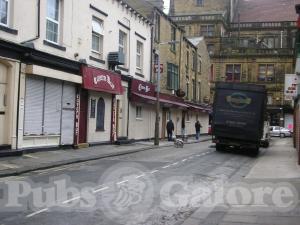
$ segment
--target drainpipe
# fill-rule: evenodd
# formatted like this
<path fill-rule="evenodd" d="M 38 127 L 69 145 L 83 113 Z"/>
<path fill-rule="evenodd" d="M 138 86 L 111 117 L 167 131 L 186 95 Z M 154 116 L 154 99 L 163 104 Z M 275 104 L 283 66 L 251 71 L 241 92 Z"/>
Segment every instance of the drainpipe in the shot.
<path fill-rule="evenodd" d="M 41 1 L 39 0 L 37 2 L 38 11 L 37 14 L 37 33 L 36 37 L 33 38 L 26 41 L 21 42 L 21 44 L 23 44 L 34 41 L 40 38 L 40 19 L 41 9 L 40 5 Z"/>
<path fill-rule="evenodd" d="M 22 64 L 20 61 L 19 65 L 18 86 L 18 92 L 17 107 L 17 111 L 16 126 L 16 150 L 20 149 L 19 148 L 18 142 L 19 138 L 19 132 L 18 134 L 19 126 L 19 115 L 20 105 L 19 107 L 20 103 L 20 88 L 21 74 L 21 70 Z"/>

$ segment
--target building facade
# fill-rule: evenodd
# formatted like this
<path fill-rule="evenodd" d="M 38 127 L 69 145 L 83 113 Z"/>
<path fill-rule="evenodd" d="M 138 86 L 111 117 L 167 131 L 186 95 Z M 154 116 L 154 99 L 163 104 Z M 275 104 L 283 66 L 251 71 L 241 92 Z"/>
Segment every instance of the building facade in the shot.
<path fill-rule="evenodd" d="M 240 0 L 223 1 L 217 0 L 210 1 L 206 0 L 199 1 L 193 0 L 186 1 L 184 5 L 182 1 L 176 0 L 171 0 L 170 14 L 172 19 L 178 23 L 185 30 L 188 37 L 193 37 L 201 35 L 205 36 L 208 51 L 211 57 L 212 64 L 211 68 L 210 77 L 212 88 L 211 95 L 213 95 L 214 82 L 220 81 L 233 82 L 243 82 L 261 84 L 266 85 L 268 92 L 268 107 L 271 118 L 271 125 L 284 125 L 282 119 L 284 113 L 291 113 L 291 102 L 284 101 L 284 80 L 285 74 L 293 73 L 294 55 L 294 45 L 296 25 L 296 17 L 294 11 L 294 2 L 277 0 L 275 1 L 265 0 L 261 1 L 257 0 L 252 1 Z"/>

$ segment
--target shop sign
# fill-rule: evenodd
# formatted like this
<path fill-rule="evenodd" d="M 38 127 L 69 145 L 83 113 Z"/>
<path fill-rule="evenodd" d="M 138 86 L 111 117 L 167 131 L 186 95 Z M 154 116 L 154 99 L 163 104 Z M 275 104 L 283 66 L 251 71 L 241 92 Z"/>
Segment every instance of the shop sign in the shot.
<path fill-rule="evenodd" d="M 155 86 L 151 83 L 138 80 L 134 79 L 133 81 L 132 79 L 131 90 L 132 92 L 141 94 L 149 96 L 155 96 Z"/>
<path fill-rule="evenodd" d="M 82 68 L 83 82 L 83 87 L 86 89 L 103 92 L 114 94 L 122 94 L 123 92 L 123 88 L 121 83 L 121 79 L 120 75 L 110 71 L 98 68 L 89 67 L 87 66 L 83 66 Z"/>
<path fill-rule="evenodd" d="M 284 91 L 285 100 L 292 100 L 297 96 L 298 88 L 298 78 L 296 74 L 286 74 L 285 77 L 285 93 Z"/>

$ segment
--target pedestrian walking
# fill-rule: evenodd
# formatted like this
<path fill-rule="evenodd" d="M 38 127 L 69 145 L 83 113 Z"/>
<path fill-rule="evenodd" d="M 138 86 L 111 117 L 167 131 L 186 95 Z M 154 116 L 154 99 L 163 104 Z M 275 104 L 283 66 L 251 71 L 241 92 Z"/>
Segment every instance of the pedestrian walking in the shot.
<path fill-rule="evenodd" d="M 196 136 L 196 140 L 199 140 L 200 136 L 200 131 L 202 127 L 201 123 L 200 123 L 198 119 L 195 124 Z"/>
<path fill-rule="evenodd" d="M 170 119 L 167 124 L 166 129 L 167 129 L 168 141 L 172 141 L 173 137 L 174 125 L 173 121 Z"/>

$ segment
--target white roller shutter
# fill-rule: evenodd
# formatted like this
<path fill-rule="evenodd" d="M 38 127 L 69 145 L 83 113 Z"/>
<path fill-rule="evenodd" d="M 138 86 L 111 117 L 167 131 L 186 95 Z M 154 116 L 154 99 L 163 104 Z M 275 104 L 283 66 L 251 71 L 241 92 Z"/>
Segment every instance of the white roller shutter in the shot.
<path fill-rule="evenodd" d="M 24 135 L 41 135 L 42 133 L 43 115 L 43 111 L 44 89 L 44 79 L 39 77 L 33 76 L 27 76 L 26 79 L 26 87 L 25 92 L 26 90 L 25 99 L 25 108 L 24 129 Z"/>
<path fill-rule="evenodd" d="M 46 79 L 45 86 L 45 91 L 44 112 L 44 130 L 43 130 L 45 135 L 58 135 L 60 134 L 61 126 L 60 128 L 61 120 L 61 115 L 62 87 L 62 82 L 58 80 L 50 79 Z"/>
<path fill-rule="evenodd" d="M 75 86 L 69 83 L 64 83 L 63 88 L 63 98 L 62 103 L 63 101 L 62 110 L 62 118 L 61 139 L 61 144 L 64 145 L 72 145 L 74 142 L 74 128 L 75 108 L 75 97 L 76 93 L 75 90 Z"/>

